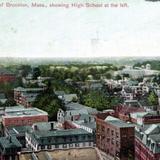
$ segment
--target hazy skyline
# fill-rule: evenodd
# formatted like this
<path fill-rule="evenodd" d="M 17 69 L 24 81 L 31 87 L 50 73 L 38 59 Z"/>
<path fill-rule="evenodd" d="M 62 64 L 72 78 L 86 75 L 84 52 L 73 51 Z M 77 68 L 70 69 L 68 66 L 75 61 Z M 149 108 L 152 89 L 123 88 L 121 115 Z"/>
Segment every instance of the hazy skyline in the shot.
<path fill-rule="evenodd" d="M 130 8 L 116 8 L 84 9 L 46 8 L 5 8 L 0 8 L 0 56 L 3 57 L 75 57 L 93 57 L 116 56 L 159 56 L 160 48 L 159 42 L 160 40 L 160 2 L 146 2 L 143 0 L 120 0 L 124 3 L 127 2 Z M 89 0 L 86 2 L 104 3 L 119 2 L 115 0 Z M 73 0 L 54 0 L 53 3 L 69 3 L 74 2 Z M 29 0 L 24 0 L 20 2 L 25 2 L 29 3 Z M 84 0 L 79 0 L 79 3 L 85 2 Z M 38 0 L 37 2 L 41 2 L 43 0 Z M 14 2 L 18 2 L 18 0 L 14 0 Z M 48 4 L 50 0 L 47 1 Z"/>

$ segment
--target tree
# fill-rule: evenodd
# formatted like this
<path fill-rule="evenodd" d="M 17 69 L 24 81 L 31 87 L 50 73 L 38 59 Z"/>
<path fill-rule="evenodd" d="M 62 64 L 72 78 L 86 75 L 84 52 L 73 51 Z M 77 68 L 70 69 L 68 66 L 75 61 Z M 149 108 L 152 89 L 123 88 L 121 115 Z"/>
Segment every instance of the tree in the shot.
<path fill-rule="evenodd" d="M 152 81 L 155 83 L 160 84 L 160 74 L 159 74 L 155 76 L 154 76 Z"/>
<path fill-rule="evenodd" d="M 155 92 L 152 91 L 149 95 L 148 97 L 148 101 L 150 105 L 158 105 L 158 97 L 155 93 Z"/>
<path fill-rule="evenodd" d="M 9 100 L 8 98 L 4 104 L 4 106 L 9 106 L 7 107 L 12 106 L 16 106 L 16 102 L 13 98 L 9 98 Z"/>
<path fill-rule="evenodd" d="M 57 118 L 57 112 L 59 108 L 60 108 L 64 109 L 62 105 L 62 104 L 61 100 L 58 99 L 56 95 L 55 96 L 53 92 L 52 94 L 49 92 L 45 92 L 37 96 L 36 100 L 33 103 L 33 107 L 36 107 L 43 110 L 47 112 L 49 116 L 49 120 L 56 120 Z"/>
<path fill-rule="evenodd" d="M 83 100 L 85 105 L 90 106 L 88 107 L 96 108 L 96 109 L 101 111 L 106 109 L 109 108 L 110 108 L 110 104 L 109 99 L 106 95 L 105 93 L 98 91 L 90 91 L 88 94 L 83 96 Z"/>
<path fill-rule="evenodd" d="M 115 77 L 115 80 L 121 80 L 122 78 L 118 73 Z"/>
<path fill-rule="evenodd" d="M 38 67 L 34 67 L 36 68 L 33 68 L 33 79 L 37 79 L 37 76 L 38 78 L 41 74 L 41 72 L 39 68 Z"/>
<path fill-rule="evenodd" d="M 122 75 L 124 79 L 125 77 L 128 78 L 131 76 L 129 74 L 123 73 Z"/>
<path fill-rule="evenodd" d="M 19 69 L 21 70 L 21 75 L 22 77 L 26 77 L 29 73 L 29 71 L 30 73 L 32 69 L 30 65 L 21 65 Z"/>

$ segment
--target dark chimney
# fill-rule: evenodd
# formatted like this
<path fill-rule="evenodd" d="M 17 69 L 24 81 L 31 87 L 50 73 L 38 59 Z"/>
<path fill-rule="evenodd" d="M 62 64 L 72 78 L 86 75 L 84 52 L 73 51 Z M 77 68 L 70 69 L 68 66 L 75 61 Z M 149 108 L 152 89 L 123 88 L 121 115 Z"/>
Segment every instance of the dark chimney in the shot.
<path fill-rule="evenodd" d="M 50 123 L 51 129 L 52 130 L 54 130 L 54 122 L 52 122 Z"/>
<path fill-rule="evenodd" d="M 9 143 L 12 143 L 12 137 L 9 135 L 8 137 Z"/>
<path fill-rule="evenodd" d="M 34 130 L 37 131 L 38 130 L 38 126 L 36 125 L 34 125 Z"/>
<path fill-rule="evenodd" d="M 89 117 L 89 122 L 91 122 L 91 117 Z"/>

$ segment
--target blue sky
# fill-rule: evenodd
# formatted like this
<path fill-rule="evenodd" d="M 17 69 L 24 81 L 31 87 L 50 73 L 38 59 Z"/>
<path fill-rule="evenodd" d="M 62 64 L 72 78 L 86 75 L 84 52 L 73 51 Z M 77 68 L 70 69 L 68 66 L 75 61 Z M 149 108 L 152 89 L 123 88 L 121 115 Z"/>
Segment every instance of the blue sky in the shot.
<path fill-rule="evenodd" d="M 75 9 L 71 8 L 67 9 L 63 8 L 5 8 L 0 7 L 0 56 L 6 57 L 79 57 L 120 56 L 159 56 L 160 48 L 159 41 L 160 43 L 160 2 L 146 2 L 143 0 L 90 0 L 79 0 L 79 3 L 86 3 L 84 2 L 95 3 L 128 3 L 129 8 L 98 8 L 100 9 L 90 8 Z M 48 5 L 50 2 L 59 3 L 72 3 L 76 1 L 72 0 L 52 0 L 45 1 L 41 0 L 37 0 L 37 2 L 43 2 Z M 31 4 L 31 0 L 23 0 L 20 2 L 29 4 Z M 14 3 L 18 2 L 20 0 L 13 0 Z"/>

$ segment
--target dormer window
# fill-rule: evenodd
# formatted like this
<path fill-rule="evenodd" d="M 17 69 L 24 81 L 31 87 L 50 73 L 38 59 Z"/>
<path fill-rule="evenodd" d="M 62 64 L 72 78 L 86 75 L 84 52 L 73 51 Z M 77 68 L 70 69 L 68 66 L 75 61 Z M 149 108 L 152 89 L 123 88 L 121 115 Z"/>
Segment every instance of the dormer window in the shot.
<path fill-rule="evenodd" d="M 151 146 L 152 151 L 153 150 L 155 145 L 155 143 L 152 143 Z"/>

